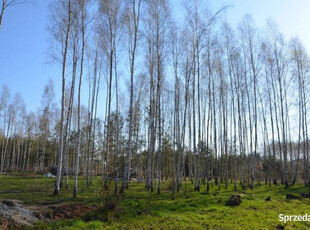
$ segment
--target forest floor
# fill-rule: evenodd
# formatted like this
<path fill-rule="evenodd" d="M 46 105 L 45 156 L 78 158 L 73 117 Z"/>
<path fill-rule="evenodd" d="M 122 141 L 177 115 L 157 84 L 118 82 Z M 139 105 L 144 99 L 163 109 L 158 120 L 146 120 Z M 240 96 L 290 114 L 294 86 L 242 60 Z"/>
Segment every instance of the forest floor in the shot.
<path fill-rule="evenodd" d="M 235 191 L 232 184 L 226 190 L 223 184 L 220 192 L 217 186 L 210 187 L 210 191 L 206 192 L 206 186 L 202 185 L 200 192 L 195 192 L 192 184 L 187 182 L 185 191 L 185 184 L 183 184 L 181 191 L 172 198 L 171 191 L 171 182 L 164 180 L 161 196 L 154 193 L 147 192 L 144 187 L 144 183 L 131 182 L 129 190 L 125 190 L 125 195 L 120 197 L 113 197 L 108 205 L 103 204 L 105 192 L 98 178 L 94 178 L 93 184 L 82 192 L 79 190 L 78 198 L 72 198 L 73 178 L 69 179 L 69 190 L 62 189 L 59 196 L 52 196 L 55 179 L 32 175 L 13 175 L 11 176 L 1 176 L 0 181 L 0 200 L 17 200 L 26 208 L 38 212 L 42 215 L 41 221 L 32 227 L 23 227 L 23 229 L 143 229 L 310 229 L 310 222 L 279 222 L 279 214 L 290 215 L 301 215 L 310 214 L 310 198 L 305 198 L 286 200 L 286 194 L 294 194 L 298 196 L 303 193 L 309 193 L 309 189 L 301 184 L 286 189 L 282 186 L 256 185 L 254 190 L 248 189 Z M 229 198 L 236 194 L 241 195 L 241 205 L 232 207 L 225 205 Z M 79 188 L 82 188 L 82 177 L 79 181 Z M 270 196 L 270 201 L 264 201 Z"/>

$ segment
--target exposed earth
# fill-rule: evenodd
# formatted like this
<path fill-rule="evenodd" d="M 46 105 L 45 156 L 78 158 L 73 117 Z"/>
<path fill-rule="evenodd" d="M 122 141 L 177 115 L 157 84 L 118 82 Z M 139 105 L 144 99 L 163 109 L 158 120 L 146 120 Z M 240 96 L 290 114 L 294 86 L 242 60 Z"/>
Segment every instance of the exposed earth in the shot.
<path fill-rule="evenodd" d="M 36 223 L 40 221 L 48 222 L 55 220 L 65 220 L 82 217 L 87 213 L 95 209 L 95 206 L 88 206 L 77 203 L 73 204 L 62 203 L 58 204 L 50 205 L 25 205 L 22 201 L 16 200 L 0 200 L 0 230 L 12 229 L 16 229 L 20 228 L 24 225 L 32 226 Z"/>

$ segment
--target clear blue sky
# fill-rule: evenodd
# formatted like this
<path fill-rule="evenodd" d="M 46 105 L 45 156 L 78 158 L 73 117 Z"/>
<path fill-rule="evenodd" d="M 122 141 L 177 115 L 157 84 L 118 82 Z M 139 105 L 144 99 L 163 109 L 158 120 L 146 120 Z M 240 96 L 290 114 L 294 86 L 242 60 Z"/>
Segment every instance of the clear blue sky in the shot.
<path fill-rule="evenodd" d="M 7 9 L 4 15 L 3 24 L 0 30 L 0 85 L 6 84 L 10 90 L 12 95 L 19 92 L 25 101 L 28 110 L 34 110 L 40 106 L 40 102 L 44 87 L 47 83 L 49 78 L 53 79 L 57 93 L 57 98 L 59 98 L 61 86 L 61 77 L 59 67 L 53 64 L 46 64 L 49 60 L 47 54 L 49 45 L 48 40 L 48 31 L 46 30 L 48 21 L 48 5 L 51 0 L 35 0 L 34 5 L 30 4 L 18 5 Z"/>
<path fill-rule="evenodd" d="M 35 6 L 29 4 L 16 6 L 7 10 L 4 16 L 2 28 L 0 30 L 0 85 L 5 84 L 9 87 L 12 95 L 19 92 L 25 101 L 28 110 L 35 111 L 40 105 L 41 98 L 44 87 L 50 78 L 54 81 L 57 101 L 60 101 L 61 85 L 61 75 L 59 67 L 53 63 L 48 63 L 49 59 L 47 53 L 49 47 L 47 26 L 49 12 L 48 5 L 51 0 L 34 0 Z M 267 19 L 271 17 L 279 26 L 279 30 L 286 35 L 287 38 L 297 35 L 301 40 L 309 52 L 310 50 L 310 0 L 208 0 L 207 3 L 213 11 L 227 4 L 234 6 L 227 11 L 225 16 L 226 20 L 235 26 L 239 23 L 242 17 L 246 14 L 252 15 L 257 26 L 263 28 Z M 174 14 L 177 16 L 182 14 L 182 4 L 183 0 L 171 0 L 171 4 Z M 84 102 L 88 101 L 84 98 Z"/>

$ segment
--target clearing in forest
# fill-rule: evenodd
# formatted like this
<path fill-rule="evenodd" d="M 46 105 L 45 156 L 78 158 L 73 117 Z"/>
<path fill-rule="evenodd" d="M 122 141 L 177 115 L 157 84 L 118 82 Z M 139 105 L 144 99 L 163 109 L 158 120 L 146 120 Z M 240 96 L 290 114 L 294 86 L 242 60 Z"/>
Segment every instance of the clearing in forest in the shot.
<path fill-rule="evenodd" d="M 27 229 L 210 229 L 280 229 L 289 228 L 306 229 L 310 228 L 310 222 L 279 222 L 279 214 L 290 215 L 305 215 L 309 212 L 310 199 L 301 197 L 309 193 L 309 189 L 300 184 L 286 189 L 282 186 L 256 185 L 255 190 L 247 189 L 234 191 L 232 184 L 226 190 L 223 185 L 220 191 L 216 185 L 210 187 L 210 192 L 206 191 L 206 186 L 202 185 L 200 193 L 194 190 L 194 185 L 187 181 L 185 194 L 185 183 L 180 192 L 172 197 L 170 189 L 171 181 L 163 181 L 163 192 L 159 195 L 146 191 L 144 183 L 131 182 L 129 190 L 125 190 L 125 196 L 112 196 L 110 201 L 104 203 L 102 184 L 100 184 L 100 178 L 95 178 L 93 185 L 79 193 L 78 199 L 72 197 L 73 178 L 69 180 L 69 189 L 62 189 L 59 196 L 52 196 L 55 179 L 31 176 L 23 176 L 2 176 L 0 187 L 0 200 L 14 200 L 26 209 L 32 210 L 39 219 L 34 226 L 23 227 Z M 230 206 L 226 204 L 234 194 L 241 198 L 240 206 Z M 294 194 L 299 199 L 287 199 L 287 194 Z M 82 186 L 82 178 L 79 183 L 80 189 Z"/>

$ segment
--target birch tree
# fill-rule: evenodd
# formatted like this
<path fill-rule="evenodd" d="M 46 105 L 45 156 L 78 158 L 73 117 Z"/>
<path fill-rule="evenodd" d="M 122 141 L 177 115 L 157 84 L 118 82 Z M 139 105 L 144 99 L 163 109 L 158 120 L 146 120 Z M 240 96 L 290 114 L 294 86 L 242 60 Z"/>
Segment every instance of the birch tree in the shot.
<path fill-rule="evenodd" d="M 62 48 L 61 51 L 61 58 L 62 62 L 61 66 L 62 70 L 62 88 L 61 111 L 60 134 L 59 141 L 59 147 L 57 171 L 57 175 L 56 179 L 54 195 L 58 195 L 59 194 L 62 171 L 63 154 L 64 140 L 64 130 L 65 108 L 65 98 L 66 78 L 67 56 L 69 44 L 69 40 L 72 20 L 71 0 L 60 0 L 51 5 L 52 16 L 51 18 L 53 23 L 51 28 L 51 32 L 53 36 L 61 36 L 60 44 Z"/>
<path fill-rule="evenodd" d="M 120 194 L 124 194 L 124 188 L 128 186 L 130 174 L 130 166 L 132 146 L 133 124 L 133 110 L 134 84 L 135 64 L 136 58 L 138 38 L 139 27 L 140 21 L 140 16 L 141 6 L 142 0 L 130 0 L 129 5 L 127 9 L 126 16 L 126 21 L 128 33 L 128 50 L 129 54 L 130 74 L 130 98 L 129 111 L 128 144 L 127 149 L 126 160 L 122 185 L 120 190 Z"/>

